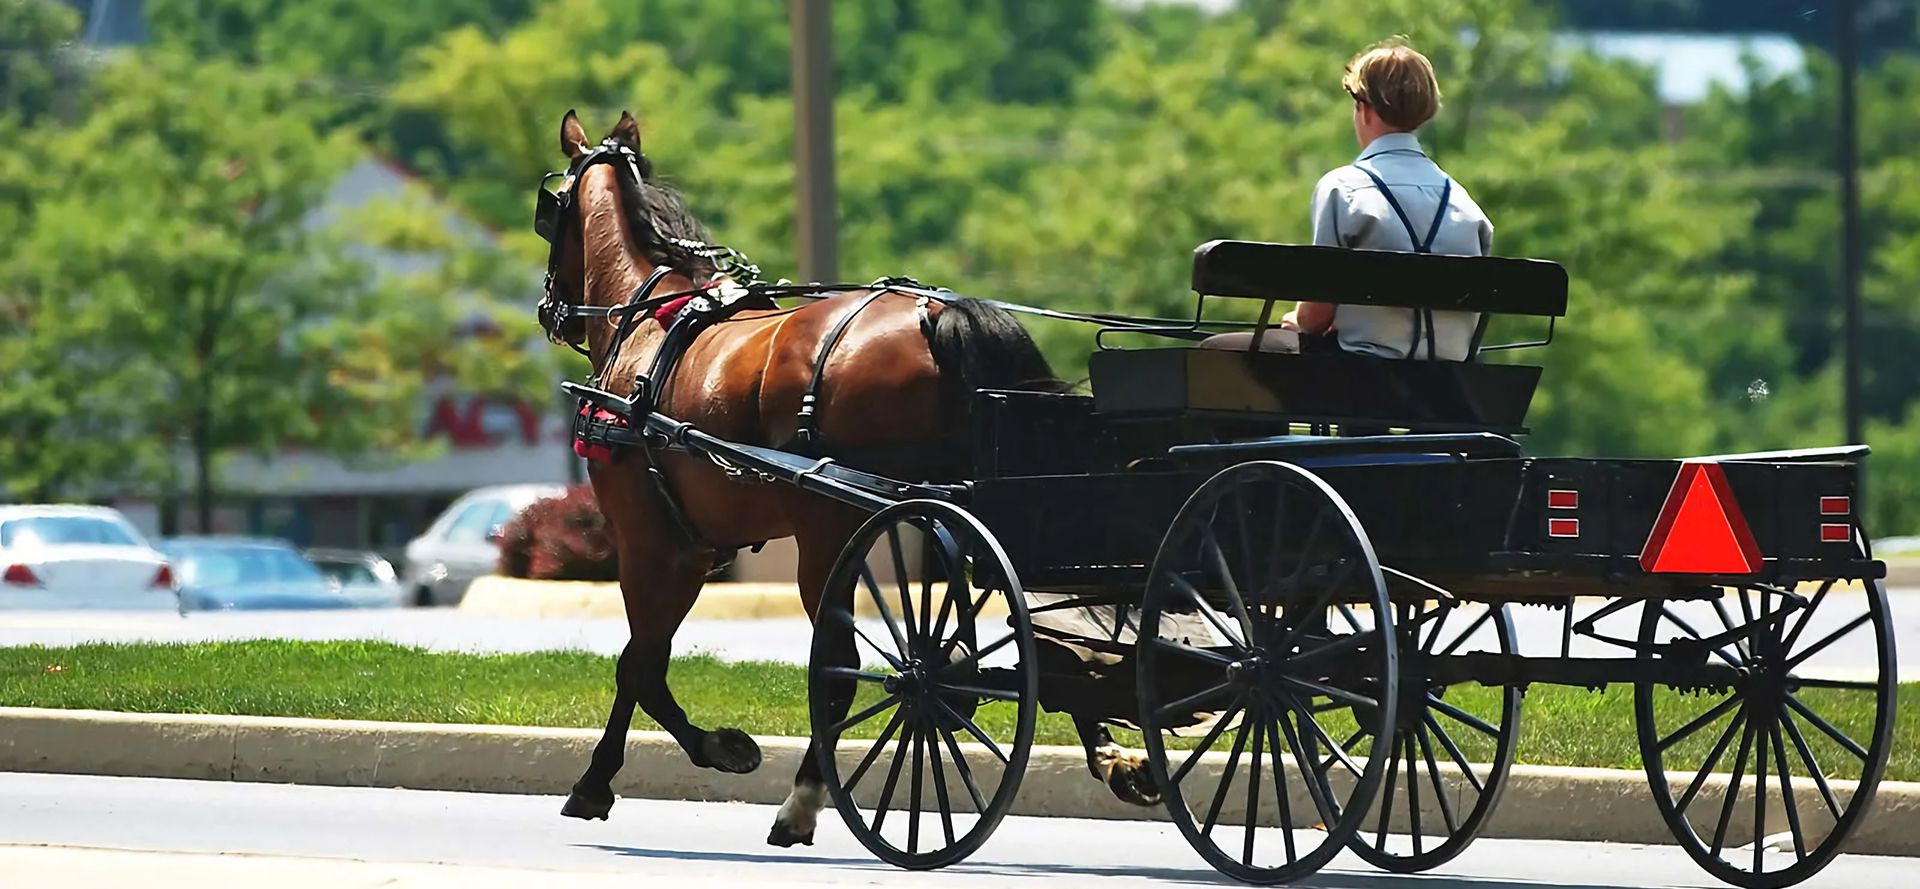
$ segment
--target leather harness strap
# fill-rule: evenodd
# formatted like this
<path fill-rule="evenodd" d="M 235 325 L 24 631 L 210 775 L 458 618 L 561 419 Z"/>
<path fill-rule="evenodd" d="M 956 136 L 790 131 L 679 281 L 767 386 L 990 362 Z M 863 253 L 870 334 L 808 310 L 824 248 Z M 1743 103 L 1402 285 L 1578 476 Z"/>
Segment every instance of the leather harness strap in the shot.
<path fill-rule="evenodd" d="M 892 290 L 886 286 L 873 291 L 840 318 L 820 344 L 813 365 L 811 378 L 802 397 L 793 447 L 788 448 L 796 453 L 809 454 L 818 451 L 820 440 L 816 412 L 819 394 L 832 351 L 856 318 L 867 308 Z"/>

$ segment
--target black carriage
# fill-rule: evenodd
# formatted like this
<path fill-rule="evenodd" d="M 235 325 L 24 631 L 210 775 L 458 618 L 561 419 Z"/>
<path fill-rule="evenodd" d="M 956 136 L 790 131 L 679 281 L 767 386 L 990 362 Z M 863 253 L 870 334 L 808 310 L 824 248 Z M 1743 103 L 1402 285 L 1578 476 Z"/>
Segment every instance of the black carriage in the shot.
<path fill-rule="evenodd" d="M 1536 317 L 1549 333 L 1542 342 L 1481 347 L 1465 362 L 1391 360 L 1336 352 L 1283 353 L 1196 348 L 1102 349 L 1090 358 L 1091 397 L 991 390 L 976 393 L 972 478 L 961 485 L 914 484 L 720 439 L 644 410 L 630 419 L 679 446 L 876 511 L 836 564 L 817 622 L 811 678 L 815 732 L 830 793 L 851 831 L 882 859 L 907 868 L 941 867 L 970 855 L 1012 808 L 1042 708 L 1139 730 L 1154 794 L 1192 845 L 1220 871 L 1254 883 L 1284 882 L 1313 872 L 1344 848 L 1391 871 L 1428 870 L 1456 856 L 1485 825 L 1507 779 L 1527 686 L 1632 684 L 1640 753 L 1660 812 L 1680 845 L 1718 879 L 1746 887 L 1786 886 L 1810 876 L 1838 853 L 1870 803 L 1890 750 L 1896 676 L 1881 564 L 1872 558 L 1853 501 L 1862 447 L 1664 460 L 1530 458 L 1518 443 L 1541 368 L 1482 359 L 1505 348 L 1545 345 L 1568 300 L 1565 272 L 1544 261 L 1395 254 L 1221 240 L 1196 250 L 1193 279 L 1200 306 L 1191 324 L 1123 323 L 1124 329 L 1195 340 L 1209 296 L 1260 301 L 1259 343 L 1279 298 Z M 1523 651 L 1509 610 L 1527 604 L 1559 609 L 1561 633 L 1542 651 Z M 1839 639 L 1875 666 L 1838 673 L 1821 668 Z M 620 399 L 574 386 L 576 393 L 625 415 Z M 1676 709 L 1664 688 L 1693 692 Z"/>

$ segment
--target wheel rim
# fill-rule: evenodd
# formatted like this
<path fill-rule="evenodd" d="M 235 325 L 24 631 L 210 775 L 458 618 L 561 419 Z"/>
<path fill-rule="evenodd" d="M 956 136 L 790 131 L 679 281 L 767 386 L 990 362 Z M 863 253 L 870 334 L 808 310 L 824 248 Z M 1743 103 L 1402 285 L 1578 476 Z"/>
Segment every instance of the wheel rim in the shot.
<path fill-rule="evenodd" d="M 876 513 L 851 539 L 830 576 L 816 620 L 808 687 L 813 734 L 827 788 L 849 829 L 876 857 L 914 870 L 941 867 L 963 859 L 983 843 L 1010 808 L 1029 757 L 1037 713 L 1037 675 L 1024 598 L 1010 563 L 990 533 L 965 510 L 940 502 L 912 500 Z M 856 601 L 874 616 L 855 618 Z M 851 693 L 857 695 L 850 707 L 835 705 Z"/>
<path fill-rule="evenodd" d="M 1208 862 L 1237 879 L 1263 883 L 1284 882 L 1313 873 L 1333 857 L 1358 829 L 1386 768 L 1384 736 L 1394 717 L 1397 650 L 1384 642 L 1393 632 L 1383 579 L 1366 536 L 1343 501 L 1322 480 L 1292 465 L 1262 462 L 1230 467 L 1199 488 L 1178 514 L 1157 554 L 1143 601 L 1139 649 L 1142 734 L 1152 772 L 1175 824 Z M 1353 633 L 1337 615 L 1377 611 L 1381 626 Z M 1370 729 L 1374 741 L 1363 744 L 1348 735 L 1357 728 Z M 1167 743 L 1175 729 L 1199 740 Z M 1326 831 L 1310 831 L 1316 814 Z"/>
<path fill-rule="evenodd" d="M 1418 600 L 1397 603 L 1394 628 L 1400 643 L 1400 692 L 1389 769 L 1371 818 L 1349 847 L 1370 864 L 1402 873 L 1432 869 L 1459 855 L 1479 833 L 1503 791 L 1515 752 L 1522 695 L 1517 687 L 1505 686 L 1488 695 L 1469 688 L 1465 694 L 1448 695 L 1455 686 L 1428 677 L 1427 660 L 1477 653 L 1513 656 L 1518 650 L 1506 606 L 1453 599 L 1435 600 L 1413 591 Z M 1360 631 L 1364 617 L 1352 627 Z"/>
<path fill-rule="evenodd" d="M 1897 677 L 1883 584 L 1870 580 L 1856 593 L 1828 579 L 1807 597 L 1773 586 L 1738 587 L 1709 603 L 1649 603 L 1642 615 L 1641 644 L 1727 635 L 1735 638 L 1706 652 L 1709 662 L 1735 667 L 1739 684 L 1657 704 L 1657 685 L 1636 683 L 1636 718 L 1640 747 L 1657 805 L 1679 843 L 1714 876 L 1730 884 L 1761 889 L 1790 885 L 1815 873 L 1838 852 L 1870 804 L 1890 752 Z M 1836 663 L 1836 651 L 1871 644 L 1875 663 L 1871 677 Z"/>

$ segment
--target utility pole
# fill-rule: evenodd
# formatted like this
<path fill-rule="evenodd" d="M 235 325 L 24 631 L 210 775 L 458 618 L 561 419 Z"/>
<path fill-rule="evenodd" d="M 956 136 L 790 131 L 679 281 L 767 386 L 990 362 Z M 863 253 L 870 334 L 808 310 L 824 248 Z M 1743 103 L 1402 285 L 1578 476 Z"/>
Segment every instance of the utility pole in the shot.
<path fill-rule="evenodd" d="M 1836 8 L 1836 49 L 1840 82 L 1838 162 L 1842 188 L 1841 289 L 1844 311 L 1844 390 L 1847 442 L 1857 444 L 1864 442 L 1862 403 L 1860 339 L 1861 315 L 1860 297 L 1862 258 L 1858 172 L 1858 127 L 1857 86 L 1859 63 L 1858 0 L 1838 0 Z M 1855 498 L 1864 504 L 1865 484 L 1864 474 Z"/>
<path fill-rule="evenodd" d="M 837 247 L 837 195 L 834 156 L 831 27 L 831 0 L 790 0 L 792 94 L 795 118 L 795 182 L 798 271 L 802 282 L 833 282 L 839 277 Z"/>

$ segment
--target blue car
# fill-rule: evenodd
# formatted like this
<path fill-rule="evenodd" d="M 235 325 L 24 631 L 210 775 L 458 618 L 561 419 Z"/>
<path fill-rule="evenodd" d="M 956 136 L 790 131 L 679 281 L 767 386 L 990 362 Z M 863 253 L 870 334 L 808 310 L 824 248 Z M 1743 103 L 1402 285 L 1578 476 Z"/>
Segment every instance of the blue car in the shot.
<path fill-rule="evenodd" d="M 342 595 L 322 571 L 290 544 L 278 540 L 236 537 L 179 537 L 162 540 L 157 547 L 172 564 L 182 611 L 273 609 L 318 609 L 354 607 L 354 598 Z"/>

